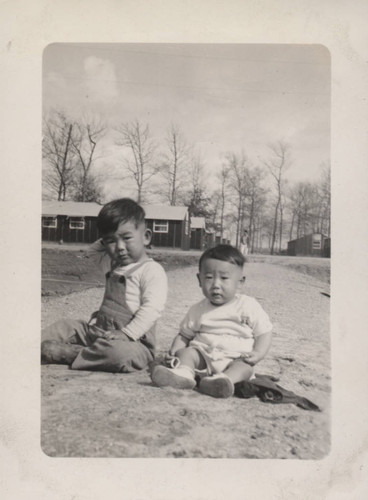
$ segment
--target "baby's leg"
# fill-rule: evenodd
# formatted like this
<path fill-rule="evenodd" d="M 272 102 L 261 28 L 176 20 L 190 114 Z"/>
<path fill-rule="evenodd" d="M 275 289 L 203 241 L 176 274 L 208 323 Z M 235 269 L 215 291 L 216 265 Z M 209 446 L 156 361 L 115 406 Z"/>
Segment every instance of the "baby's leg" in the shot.
<path fill-rule="evenodd" d="M 253 374 L 253 367 L 240 360 L 233 360 L 223 372 L 215 375 L 202 378 L 199 387 L 200 392 L 218 398 L 226 398 L 232 396 L 234 393 L 234 384 L 241 381 L 249 380 Z"/>
<path fill-rule="evenodd" d="M 228 376 L 232 382 L 234 384 L 238 382 L 245 381 L 249 380 L 252 376 L 254 370 L 252 366 L 244 362 L 243 360 L 237 359 L 230 363 L 230 365 L 224 370 L 224 374 Z"/>
<path fill-rule="evenodd" d="M 201 370 L 206 368 L 206 363 L 203 357 L 198 350 L 192 347 L 184 347 L 178 351 L 175 355 L 180 361 L 180 366 L 184 365 L 194 370 L 196 369 Z"/>
<path fill-rule="evenodd" d="M 154 368 L 151 375 L 152 380 L 157 386 L 162 387 L 168 386 L 170 387 L 184 389 L 192 389 L 196 386 L 195 375 L 195 369 L 202 369 L 206 367 L 206 363 L 200 353 L 195 349 L 191 347 L 186 347 L 179 350 L 176 354 L 180 361 L 180 365 L 176 368 L 170 368 L 160 365 Z"/>

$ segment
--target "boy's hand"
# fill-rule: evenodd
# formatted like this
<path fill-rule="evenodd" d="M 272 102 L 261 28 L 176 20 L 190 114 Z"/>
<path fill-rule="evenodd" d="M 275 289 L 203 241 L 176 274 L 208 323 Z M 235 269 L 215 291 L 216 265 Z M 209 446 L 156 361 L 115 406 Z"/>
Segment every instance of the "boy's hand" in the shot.
<path fill-rule="evenodd" d="M 242 355 L 242 358 L 244 362 L 252 366 L 256 364 L 262 359 L 262 355 L 256 351 L 252 351 L 252 352 Z"/>

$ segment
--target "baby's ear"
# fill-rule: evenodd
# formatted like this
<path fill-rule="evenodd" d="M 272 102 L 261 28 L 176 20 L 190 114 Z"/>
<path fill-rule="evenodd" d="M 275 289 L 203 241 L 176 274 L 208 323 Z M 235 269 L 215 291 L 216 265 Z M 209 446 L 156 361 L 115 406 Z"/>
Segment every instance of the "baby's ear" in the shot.
<path fill-rule="evenodd" d="M 144 245 L 146 246 L 150 244 L 152 237 L 152 231 L 148 228 L 146 228 L 144 234 Z"/>
<path fill-rule="evenodd" d="M 198 273 L 196 274 L 198 281 L 200 288 L 201 286 L 200 274 Z"/>

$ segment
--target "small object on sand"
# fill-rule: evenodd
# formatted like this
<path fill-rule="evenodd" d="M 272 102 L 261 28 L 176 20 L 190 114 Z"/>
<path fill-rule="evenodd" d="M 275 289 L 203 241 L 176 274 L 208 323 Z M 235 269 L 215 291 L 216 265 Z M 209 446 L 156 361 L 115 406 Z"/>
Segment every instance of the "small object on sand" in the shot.
<path fill-rule="evenodd" d="M 167 361 L 167 365 L 171 368 L 177 368 L 180 364 L 180 359 L 177 357 L 173 357 L 172 359 L 168 360 Z"/>
<path fill-rule="evenodd" d="M 242 398 L 248 398 L 256 396 L 263 402 L 278 404 L 283 403 L 292 403 L 301 408 L 307 410 L 320 412 L 321 410 L 318 406 L 309 400 L 290 391 L 275 383 L 272 376 L 256 374 L 255 378 L 248 381 L 239 382 L 235 384 L 235 396 Z"/>

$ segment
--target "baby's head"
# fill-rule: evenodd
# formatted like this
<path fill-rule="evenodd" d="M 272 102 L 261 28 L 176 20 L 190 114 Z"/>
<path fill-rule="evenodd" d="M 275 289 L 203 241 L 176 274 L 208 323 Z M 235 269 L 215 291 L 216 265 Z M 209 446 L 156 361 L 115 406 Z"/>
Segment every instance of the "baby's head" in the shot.
<path fill-rule="evenodd" d="M 219 245 L 205 251 L 202 255 L 199 261 L 199 272 L 197 276 L 204 295 L 214 305 L 220 306 L 232 300 L 243 284 L 245 280 L 243 269 L 245 260 L 242 254 L 235 248 L 230 245 Z"/>
<path fill-rule="evenodd" d="M 134 201 L 128 198 L 122 198 L 107 203 L 101 210 L 97 219 L 97 226 L 107 252 L 110 256 L 114 264 L 124 266 L 142 260 L 145 256 L 145 246 L 150 243 L 151 233 L 145 226 L 145 213 L 142 207 Z"/>

